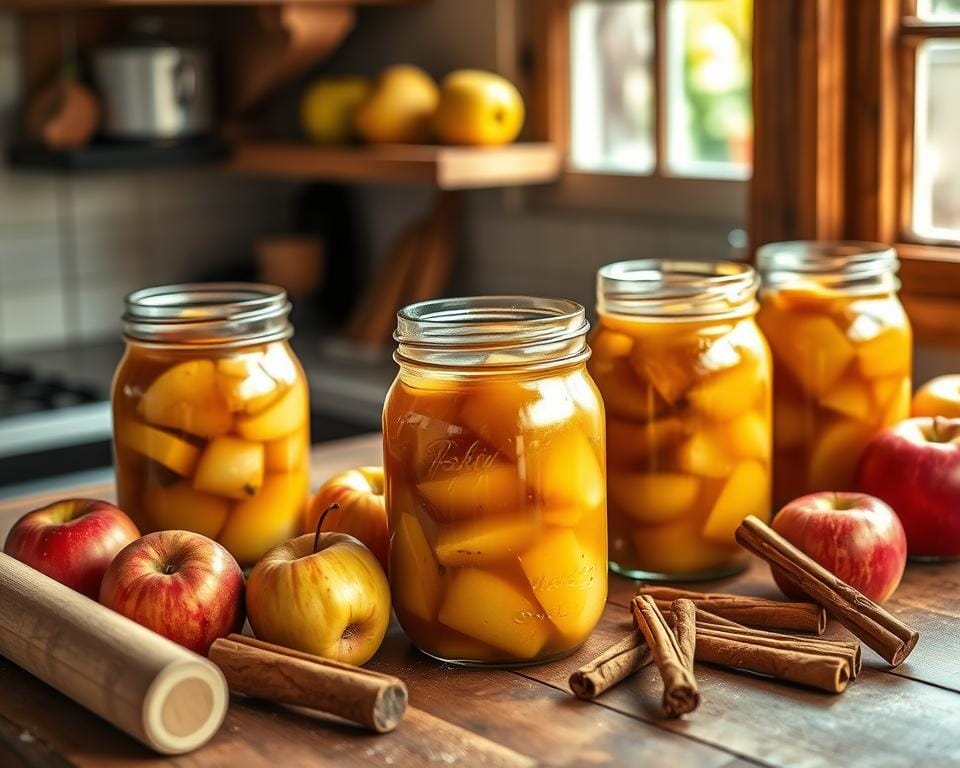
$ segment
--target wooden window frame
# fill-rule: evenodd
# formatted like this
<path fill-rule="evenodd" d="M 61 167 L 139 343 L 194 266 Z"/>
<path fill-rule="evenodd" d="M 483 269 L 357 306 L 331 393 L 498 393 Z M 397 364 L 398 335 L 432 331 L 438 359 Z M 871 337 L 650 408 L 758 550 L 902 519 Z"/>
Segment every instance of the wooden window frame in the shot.
<path fill-rule="evenodd" d="M 916 337 L 921 342 L 960 347 L 960 246 L 919 242 L 910 233 L 914 148 L 915 67 L 917 43 L 928 38 L 960 36 L 960 24 L 932 24 L 916 19 L 916 0 L 779 0 L 775 3 L 756 3 L 754 23 L 754 79 L 755 151 L 749 227 L 752 245 L 788 239 L 859 239 L 895 243 L 901 258 L 902 298 L 913 323 Z"/>
<path fill-rule="evenodd" d="M 746 221 L 749 180 L 682 177 L 666 173 L 666 115 L 664 87 L 665 48 L 666 0 L 652 0 L 656 27 L 654 72 L 655 88 L 655 118 L 654 134 L 656 165 L 652 173 L 644 175 L 593 172 L 576 169 L 569 165 L 570 135 L 570 8 L 575 0 L 537 0 L 526 4 L 525 23 L 529 48 L 532 52 L 533 131 L 537 139 L 550 141 L 560 149 L 564 160 L 564 170 L 556 184 L 532 193 L 538 203 L 549 206 L 654 216 L 672 216 L 734 223 Z"/>

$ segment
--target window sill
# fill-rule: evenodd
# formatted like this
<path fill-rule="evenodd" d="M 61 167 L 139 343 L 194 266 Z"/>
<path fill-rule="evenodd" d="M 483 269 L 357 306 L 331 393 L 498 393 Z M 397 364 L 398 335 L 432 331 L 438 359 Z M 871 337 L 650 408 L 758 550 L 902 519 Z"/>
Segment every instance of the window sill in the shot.
<path fill-rule="evenodd" d="M 749 181 L 728 179 L 701 179 L 659 176 L 595 173 L 567 170 L 556 183 L 548 187 L 531 191 L 535 201 L 544 206 L 649 216 L 670 216 L 727 222 L 745 222 Z"/>
<path fill-rule="evenodd" d="M 960 248 L 906 243 L 898 243 L 896 247 L 901 260 L 902 300 L 910 317 L 916 340 L 923 343 L 960 348 Z"/>

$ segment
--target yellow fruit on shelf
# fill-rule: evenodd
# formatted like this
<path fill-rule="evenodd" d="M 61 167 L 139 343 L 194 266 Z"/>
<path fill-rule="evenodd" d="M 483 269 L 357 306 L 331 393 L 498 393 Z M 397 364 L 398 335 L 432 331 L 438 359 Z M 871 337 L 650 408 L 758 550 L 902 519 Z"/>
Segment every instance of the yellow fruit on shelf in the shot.
<path fill-rule="evenodd" d="M 267 472 L 276 473 L 288 472 L 300 468 L 305 461 L 309 452 L 309 438 L 307 429 L 303 428 L 287 436 L 265 443 L 264 450 L 265 467 Z"/>
<path fill-rule="evenodd" d="M 576 643 L 589 635 L 599 619 L 606 599 L 605 590 L 598 589 L 598 583 L 606 578 L 606 562 L 583 546 L 574 533 L 567 528 L 545 532 L 533 546 L 520 556 L 520 562 L 534 595 L 548 618 L 562 635 Z"/>
<path fill-rule="evenodd" d="M 438 616 L 441 623 L 463 634 L 506 652 L 517 659 L 531 659 L 537 656 L 549 638 L 552 625 L 532 597 L 498 574 L 475 568 L 467 568 L 456 571 L 447 588 Z"/>
<path fill-rule="evenodd" d="M 191 360 L 174 365 L 158 376 L 144 393 L 137 407 L 138 413 L 151 424 L 168 427 L 194 435 L 207 438 L 226 434 L 232 429 L 232 417 L 226 401 L 219 391 L 215 365 L 211 360 Z"/>
<path fill-rule="evenodd" d="M 145 514 L 151 530 L 188 530 L 216 539 L 223 528 L 229 514 L 230 502 L 226 499 L 196 490 L 187 482 L 182 481 L 169 486 L 150 485 L 145 492 L 143 501 Z"/>
<path fill-rule="evenodd" d="M 595 448 L 580 430 L 573 428 L 545 431 L 525 445 L 524 452 L 525 475 L 530 488 L 546 506 L 579 505 L 592 509 L 603 503 L 605 496 L 604 474 Z"/>
<path fill-rule="evenodd" d="M 395 606 L 425 621 L 431 622 L 436 619 L 442 588 L 440 568 L 417 518 L 413 514 L 401 513 L 398 518 L 394 530 L 390 553 L 390 582 Z"/>
<path fill-rule="evenodd" d="M 309 482 L 306 473 L 301 471 L 288 474 L 269 475 L 265 477 L 262 488 L 257 495 L 244 501 L 236 502 L 217 540 L 233 554 L 241 566 L 253 565 L 270 548 L 297 535 L 309 489 Z"/>
<path fill-rule="evenodd" d="M 264 447 L 262 443 L 252 442 L 229 436 L 216 438 L 209 442 L 200 459 L 194 478 L 194 487 L 198 490 L 234 499 L 244 499 L 255 495 L 263 484 L 264 472 Z"/>
<path fill-rule="evenodd" d="M 748 461 L 738 464 L 717 498 L 707 517 L 702 533 L 705 538 L 724 544 L 734 545 L 736 529 L 745 517 L 753 515 L 766 522 L 771 517 L 770 478 L 769 466 L 760 462 Z"/>
<path fill-rule="evenodd" d="M 354 119 L 354 128 L 361 138 L 372 143 L 425 143 L 431 138 L 433 121 L 439 100 L 439 90 L 433 79 L 421 69 L 408 65 L 397 65 L 385 69 L 378 77 L 367 97 L 357 108 Z"/>
<path fill-rule="evenodd" d="M 437 560 L 443 565 L 452 567 L 461 566 L 482 566 L 517 557 L 537 535 L 538 527 L 534 521 L 525 519 L 486 518 L 469 520 L 443 527 L 438 534 L 435 549 Z"/>
<path fill-rule="evenodd" d="M 120 420 L 115 429 L 117 442 L 138 453 L 155 461 L 182 477 L 192 475 L 200 454 L 198 448 L 188 442 L 159 429 L 130 420 Z"/>
<path fill-rule="evenodd" d="M 307 87 L 301 102 L 300 113 L 301 123 L 304 133 L 311 141 L 322 144 L 346 144 L 354 137 L 354 120 L 358 108 L 370 94 L 371 84 L 367 78 L 356 76 L 319 78 Z"/>
<path fill-rule="evenodd" d="M 306 385 L 299 380 L 289 388 L 274 404 L 254 415 L 237 419 L 236 430 L 241 437 L 255 441 L 272 441 L 291 434 L 306 425 L 309 419 L 309 406 Z"/>
<path fill-rule="evenodd" d="M 462 145 L 499 145 L 515 141 L 523 125 L 525 111 L 522 97 L 516 87 L 507 79 L 494 73 L 477 70 L 464 69 L 452 72 L 441 82 L 439 102 L 434 120 L 434 129 L 437 137 L 442 143 Z"/>
<path fill-rule="evenodd" d="M 701 479 L 693 475 L 681 473 L 627 473 L 613 472 L 609 474 L 608 489 L 610 509 L 622 515 L 626 515 L 646 524 L 661 524 L 692 513 L 696 507 L 701 487 Z"/>
<path fill-rule="evenodd" d="M 520 480 L 515 465 L 500 462 L 423 482 L 417 485 L 418 494 L 429 504 L 431 514 L 440 522 L 447 523 L 468 518 L 512 512 L 523 507 L 526 502 L 526 488 Z"/>

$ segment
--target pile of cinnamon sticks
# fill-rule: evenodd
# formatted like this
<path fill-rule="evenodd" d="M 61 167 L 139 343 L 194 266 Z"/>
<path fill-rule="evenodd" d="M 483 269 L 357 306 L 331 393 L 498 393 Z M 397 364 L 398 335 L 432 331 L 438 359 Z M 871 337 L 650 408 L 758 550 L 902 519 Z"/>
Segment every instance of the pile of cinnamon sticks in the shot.
<path fill-rule="evenodd" d="M 787 602 L 728 594 L 707 594 L 667 587 L 640 586 L 630 606 L 637 629 L 570 676 L 570 688 L 580 698 L 592 699 L 648 664 L 656 663 L 663 683 L 663 712 L 670 718 L 693 711 L 699 702 L 699 691 L 693 672 L 694 661 L 755 673 L 832 693 L 841 693 L 862 670 L 861 649 L 859 642 L 823 638 L 828 612 L 894 667 L 904 660 L 916 644 L 919 634 L 809 558 L 755 517 L 749 517 L 737 531 L 737 540 L 802 589 L 815 602 Z"/>

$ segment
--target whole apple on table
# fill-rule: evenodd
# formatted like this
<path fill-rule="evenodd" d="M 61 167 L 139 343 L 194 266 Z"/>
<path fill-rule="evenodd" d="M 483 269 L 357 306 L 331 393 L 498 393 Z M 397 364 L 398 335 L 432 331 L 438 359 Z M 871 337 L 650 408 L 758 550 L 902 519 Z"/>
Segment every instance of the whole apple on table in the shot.
<path fill-rule="evenodd" d="M 124 547 L 140 537 L 140 532 L 131 519 L 117 507 L 105 501 L 86 499 L 66 499 L 27 513 L 12 526 L 4 545 L 4 552 L 61 583 L 93 599 L 97 599 L 105 572 L 116 554 Z"/>

